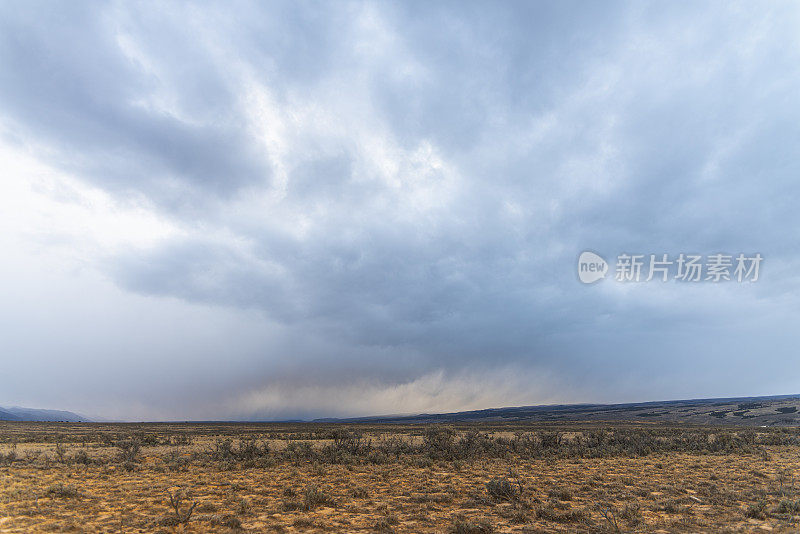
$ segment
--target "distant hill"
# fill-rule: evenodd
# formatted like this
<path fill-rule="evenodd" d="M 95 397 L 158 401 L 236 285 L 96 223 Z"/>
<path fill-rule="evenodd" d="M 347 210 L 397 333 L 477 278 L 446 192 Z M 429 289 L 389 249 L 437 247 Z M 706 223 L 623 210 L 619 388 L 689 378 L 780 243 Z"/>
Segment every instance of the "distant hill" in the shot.
<path fill-rule="evenodd" d="M 36 409 L 17 407 L 0 407 L 0 421 L 27 421 L 50 422 L 89 422 L 91 421 L 87 418 L 69 411 L 56 410 Z"/>
<path fill-rule="evenodd" d="M 615 404 L 548 405 L 498 408 L 450 413 L 367 417 L 344 419 L 322 419 L 318 422 L 348 422 L 403 423 L 504 422 L 547 422 L 628 421 L 753 426 L 800 426 L 800 395 L 784 395 L 778 396 L 701 399 Z"/>
<path fill-rule="evenodd" d="M 19 417 L 4 409 L 0 408 L 0 421 L 17 421 L 21 419 Z"/>

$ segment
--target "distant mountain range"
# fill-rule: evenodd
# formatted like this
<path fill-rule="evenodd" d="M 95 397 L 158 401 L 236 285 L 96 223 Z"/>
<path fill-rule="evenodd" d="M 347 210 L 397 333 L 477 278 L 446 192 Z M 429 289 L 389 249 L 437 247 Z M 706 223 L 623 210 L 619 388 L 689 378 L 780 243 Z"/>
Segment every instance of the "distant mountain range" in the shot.
<path fill-rule="evenodd" d="M 317 419 L 312 422 L 336 423 L 391 423 L 414 424 L 437 423 L 478 423 L 573 422 L 655 422 L 681 424 L 756 426 L 800 426 L 800 394 L 791 395 L 658 401 L 636 403 L 545 405 L 497 408 L 458 412 L 409 415 L 390 415 L 348 418 L 335 418 Z M 92 422 L 89 418 L 67 411 L 23 408 L 19 407 L 0 407 L 0 421 L 79 422 Z"/>
<path fill-rule="evenodd" d="M 607 422 L 627 421 L 752 426 L 800 426 L 800 395 L 701 399 L 615 404 L 595 404 L 549 405 L 498 408 L 439 414 L 399 415 L 366 417 L 342 419 L 320 419 L 316 422 L 414 423 L 497 422 Z"/>
<path fill-rule="evenodd" d="M 35 409 L 16 407 L 0 407 L 0 421 L 27 421 L 50 422 L 89 422 L 91 421 L 87 418 L 69 411 L 56 410 Z"/>

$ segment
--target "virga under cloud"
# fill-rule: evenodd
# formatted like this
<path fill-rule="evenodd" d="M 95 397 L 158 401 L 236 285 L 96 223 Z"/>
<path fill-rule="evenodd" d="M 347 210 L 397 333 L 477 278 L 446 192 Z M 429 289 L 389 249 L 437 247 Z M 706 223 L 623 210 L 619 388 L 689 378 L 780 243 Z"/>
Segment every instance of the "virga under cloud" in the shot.
<path fill-rule="evenodd" d="M 69 3 L 6 2 L 0 9 L 0 243 L 8 254 L 0 269 L 0 343 L 6 370 L 0 403 L 55 407 L 115 418 L 305 417 L 456 409 L 545 402 L 600 401 L 796 392 L 797 252 L 797 158 L 800 76 L 800 10 L 791 3 L 722 4 L 452 3 Z M 763 278 L 755 285 L 581 285 L 575 279 L 574 260 L 586 247 L 602 252 L 760 252 L 765 258 Z"/>

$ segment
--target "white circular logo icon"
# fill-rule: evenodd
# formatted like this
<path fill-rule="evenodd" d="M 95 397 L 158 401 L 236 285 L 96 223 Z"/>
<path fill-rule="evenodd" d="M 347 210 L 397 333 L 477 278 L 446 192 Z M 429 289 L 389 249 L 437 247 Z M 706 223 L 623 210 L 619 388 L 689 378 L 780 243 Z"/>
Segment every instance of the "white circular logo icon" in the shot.
<path fill-rule="evenodd" d="M 581 282 L 587 284 L 593 283 L 604 278 L 608 271 L 608 264 L 601 256 L 589 251 L 583 251 L 578 258 L 578 276 Z"/>

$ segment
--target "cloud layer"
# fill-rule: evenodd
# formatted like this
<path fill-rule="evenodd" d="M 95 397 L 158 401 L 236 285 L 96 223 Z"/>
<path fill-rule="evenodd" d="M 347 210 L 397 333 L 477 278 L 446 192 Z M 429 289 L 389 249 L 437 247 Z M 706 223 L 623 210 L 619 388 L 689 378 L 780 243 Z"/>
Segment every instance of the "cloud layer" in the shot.
<path fill-rule="evenodd" d="M 724 4 L 440 3 L 186 3 L 10 3 L 0 6 L 0 243 L 10 252 L 0 268 L 2 349 L 8 371 L 0 403 L 58 407 L 110 418 L 272 418 L 433 411 L 545 402 L 606 401 L 798 392 L 795 321 L 798 311 L 797 197 L 800 71 L 800 13 L 793 3 Z M 587 288 L 576 281 L 574 260 L 587 248 L 613 259 L 618 253 L 762 253 L 765 271 L 757 284 L 600 284 Z"/>

